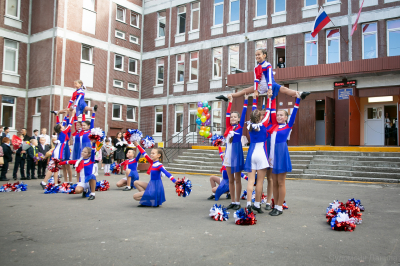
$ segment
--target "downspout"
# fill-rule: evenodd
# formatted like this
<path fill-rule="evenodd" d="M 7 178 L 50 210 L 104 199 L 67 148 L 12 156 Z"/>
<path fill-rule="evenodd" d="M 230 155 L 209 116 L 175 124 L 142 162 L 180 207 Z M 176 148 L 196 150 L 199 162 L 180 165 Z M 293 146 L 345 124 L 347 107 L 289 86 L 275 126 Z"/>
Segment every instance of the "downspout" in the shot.
<path fill-rule="evenodd" d="M 105 135 L 109 134 L 108 133 L 108 105 L 109 83 L 110 63 L 110 59 L 111 39 L 111 23 L 112 5 L 113 1 L 110 1 L 109 10 L 109 23 L 108 28 L 109 26 L 108 35 L 108 40 L 107 59 L 107 68 L 106 87 L 106 95 L 105 114 Z"/>
<path fill-rule="evenodd" d="M 29 104 L 28 100 L 29 84 L 30 58 L 30 46 L 31 28 L 32 8 L 32 0 L 30 0 L 29 5 L 29 14 L 28 33 L 27 53 L 26 72 L 26 85 L 25 108 L 25 114 L 24 127 L 27 128 L 28 112 L 28 104 Z"/>
<path fill-rule="evenodd" d="M 352 30 L 352 23 L 351 19 L 352 9 L 352 1 L 348 1 L 348 51 L 349 49 L 348 53 L 349 61 L 352 61 L 352 36 L 350 35 Z"/>
<path fill-rule="evenodd" d="M 168 140 L 168 132 L 169 114 L 169 93 L 170 75 L 170 71 L 168 71 L 167 82 L 167 107 L 166 126 L 166 140 Z M 170 1 L 170 6 L 169 25 L 169 31 L 168 50 L 168 67 L 170 70 L 170 52 L 171 34 L 171 27 L 172 9 L 172 1 Z"/>
<path fill-rule="evenodd" d="M 54 109 L 53 108 L 53 84 L 54 72 L 53 74 L 54 66 L 54 42 L 56 34 L 56 14 L 57 4 L 57 0 L 54 0 L 53 19 L 53 29 L 52 44 L 52 48 L 51 67 L 51 72 L 50 91 L 50 110 Z M 48 125 L 49 131 L 49 135 L 52 123 L 52 115 L 49 115 L 49 127 Z"/>
<path fill-rule="evenodd" d="M 248 0 L 246 0 L 245 15 L 245 63 L 244 71 L 247 72 L 247 61 L 248 53 L 247 55 L 248 47 L 248 39 L 247 35 L 248 31 Z"/>
<path fill-rule="evenodd" d="M 141 115 L 141 95 L 142 89 L 141 91 L 142 83 L 142 63 L 143 47 L 143 43 L 144 19 L 144 6 L 142 10 L 141 30 L 141 40 L 140 59 L 140 65 L 139 91 L 139 105 L 137 113 L 137 117 L 138 129 L 140 129 L 140 124 L 141 118 L 140 113 Z"/>
<path fill-rule="evenodd" d="M 63 99 L 64 95 L 65 77 L 65 70 L 66 50 L 66 41 L 67 21 L 67 14 L 68 0 L 65 0 L 64 9 L 64 34 L 63 38 L 62 55 L 62 61 L 61 80 L 61 84 L 60 103 L 60 110 L 63 109 Z"/>

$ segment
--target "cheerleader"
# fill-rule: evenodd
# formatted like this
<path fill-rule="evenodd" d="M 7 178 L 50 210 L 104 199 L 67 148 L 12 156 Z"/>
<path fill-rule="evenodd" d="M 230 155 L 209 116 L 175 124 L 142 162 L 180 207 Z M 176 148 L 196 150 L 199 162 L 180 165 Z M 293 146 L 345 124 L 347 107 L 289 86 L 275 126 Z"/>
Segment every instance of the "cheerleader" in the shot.
<path fill-rule="evenodd" d="M 133 197 L 136 201 L 140 201 L 140 205 L 137 207 L 143 207 L 148 206 L 157 207 L 162 204 L 165 200 L 165 196 L 163 184 L 161 180 L 161 175 L 162 173 L 170 179 L 174 183 L 176 182 L 175 178 L 163 167 L 162 163 L 162 150 L 157 148 L 153 148 L 149 157 L 141 146 L 135 141 L 134 143 L 135 145 L 145 157 L 152 166 L 148 169 L 147 173 L 150 174 L 150 179 L 149 183 L 141 181 L 135 181 L 134 184 L 140 192 L 134 194 Z"/>
<path fill-rule="evenodd" d="M 94 107 L 88 107 L 85 102 L 84 97 L 85 99 L 85 91 L 86 87 L 83 84 L 82 80 L 77 80 L 73 82 L 76 89 L 76 90 L 73 94 L 66 109 L 64 109 L 57 111 L 51 111 L 49 112 L 56 114 L 54 115 L 70 112 L 71 117 L 78 116 L 89 111 L 96 112 L 98 107 L 96 104 Z M 73 107 L 72 106 L 71 108 L 72 104 L 74 104 Z"/>
<path fill-rule="evenodd" d="M 235 111 L 231 113 L 232 100 L 232 96 L 229 96 L 229 102 L 226 115 L 226 126 L 227 128 L 223 136 L 226 138 L 226 146 L 224 162 L 223 164 L 226 168 L 229 179 L 229 190 L 231 193 L 232 204 L 228 205 L 227 209 L 231 209 L 238 210 L 242 207 L 240 205 L 241 183 L 241 172 L 244 166 L 244 159 L 242 146 L 241 141 L 242 134 L 247 108 L 247 99 L 245 99 L 241 117 L 239 120 L 239 113 Z"/>
<path fill-rule="evenodd" d="M 134 149 L 133 151 L 132 149 L 128 151 L 126 155 L 128 159 L 121 163 L 120 165 L 121 169 L 123 167 L 125 171 L 126 177 L 125 177 L 117 182 L 117 187 L 121 187 L 126 186 L 123 190 L 124 191 L 129 191 L 133 188 L 136 189 L 135 185 L 134 187 L 134 182 L 139 179 L 139 175 L 137 171 L 137 164 L 141 156 L 141 151 L 137 155 L 135 159 L 134 156 Z"/>
<path fill-rule="evenodd" d="M 86 197 L 89 192 L 89 196 L 88 200 L 94 200 L 95 198 L 96 179 L 95 172 L 95 155 L 96 151 L 95 142 L 93 142 L 91 147 L 85 147 L 82 149 L 81 158 L 77 160 L 71 160 L 65 161 L 60 163 L 60 165 L 75 165 L 77 172 L 79 176 L 79 181 L 75 189 L 75 193 L 78 194 L 82 193 L 82 198 Z"/>
<path fill-rule="evenodd" d="M 272 168 L 273 189 L 273 193 L 275 201 L 275 207 L 269 214 L 273 216 L 277 216 L 283 214 L 283 203 L 285 198 L 286 192 L 285 183 L 286 173 L 292 171 L 292 166 L 290 158 L 287 144 L 287 140 L 289 136 L 293 126 L 299 106 L 300 102 L 300 94 L 298 94 L 294 108 L 289 121 L 287 124 L 288 115 L 287 111 L 283 110 L 279 110 L 276 115 L 276 119 L 279 125 L 278 130 L 272 133 L 271 138 L 271 148 L 269 162 Z"/>
<path fill-rule="evenodd" d="M 79 159 L 81 155 L 80 138 L 80 134 L 82 130 L 82 122 L 78 121 L 75 120 L 74 124 L 75 128 L 75 132 L 72 134 L 73 138 L 72 158 L 74 160 Z M 84 120 L 83 117 L 82 119 Z"/>

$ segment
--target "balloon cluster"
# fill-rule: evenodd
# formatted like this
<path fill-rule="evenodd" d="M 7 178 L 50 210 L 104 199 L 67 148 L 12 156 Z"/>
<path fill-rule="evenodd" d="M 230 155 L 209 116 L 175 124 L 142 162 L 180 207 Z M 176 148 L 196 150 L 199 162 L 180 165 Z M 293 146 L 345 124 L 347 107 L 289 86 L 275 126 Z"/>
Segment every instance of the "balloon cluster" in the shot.
<path fill-rule="evenodd" d="M 214 206 L 210 209 L 210 213 L 209 216 L 216 221 L 226 221 L 229 219 L 228 214 L 229 216 L 229 212 L 227 212 L 227 210 L 223 205 L 221 208 L 221 205 L 214 204 Z"/>
<path fill-rule="evenodd" d="M 175 184 L 176 192 L 178 195 L 179 196 L 185 197 L 189 195 L 191 193 L 192 189 L 192 184 L 190 180 L 185 180 L 185 176 L 181 181 L 178 177 L 178 179 Z"/>
<path fill-rule="evenodd" d="M 98 191 L 107 191 L 110 187 L 110 185 L 108 181 L 106 180 L 101 180 L 103 181 L 98 181 L 96 182 L 96 186 L 95 190 Z"/>
<path fill-rule="evenodd" d="M 236 211 L 234 214 L 235 220 L 235 224 L 240 225 L 252 225 L 256 224 L 257 220 L 256 221 L 256 216 L 253 211 L 248 212 L 247 208 L 245 209 L 241 208 L 241 209 Z"/>
<path fill-rule="evenodd" d="M 110 171 L 114 174 L 119 174 L 121 170 L 120 167 L 120 165 L 115 162 L 111 164 L 110 167 Z"/>
<path fill-rule="evenodd" d="M 225 139 L 222 135 L 214 134 L 211 139 L 213 147 L 214 146 L 223 146 L 225 141 Z"/>
<path fill-rule="evenodd" d="M 140 143 L 141 143 L 141 145 L 145 148 L 153 148 L 155 146 L 155 142 L 153 138 L 154 137 L 152 137 L 148 135 L 146 137 L 142 139 Z"/>
<path fill-rule="evenodd" d="M 130 144 L 135 141 L 140 142 L 141 138 L 142 140 L 143 135 L 141 131 L 137 129 L 127 129 L 126 133 L 124 133 L 124 137 L 126 141 Z"/>
<path fill-rule="evenodd" d="M 26 184 L 22 182 L 20 183 L 18 182 L 12 184 L 10 183 L 3 184 L 0 188 L 0 192 L 17 192 L 26 191 L 27 189 L 27 184 Z"/>
<path fill-rule="evenodd" d="M 348 200 L 345 205 L 337 200 L 330 204 L 326 211 L 327 222 L 333 230 L 344 231 L 348 231 L 352 232 L 356 227 L 356 225 L 362 223 L 362 217 L 361 219 L 362 214 L 359 212 L 365 209 L 361 204 L 361 200 L 355 200 L 354 198 Z M 362 210 L 360 208 L 361 205 Z"/>
<path fill-rule="evenodd" d="M 104 140 L 105 135 L 104 131 L 100 128 L 96 127 L 98 128 L 92 128 L 90 133 L 88 137 L 93 142 L 100 142 Z"/>
<path fill-rule="evenodd" d="M 210 133 L 210 128 L 211 122 L 210 117 L 211 119 L 210 110 L 211 112 L 211 107 L 208 103 L 208 101 L 206 101 L 200 102 L 202 101 L 198 102 L 197 115 L 198 118 L 196 120 L 197 127 L 200 131 L 199 130 L 199 135 L 204 137 L 206 138 L 210 138 L 212 137 L 212 133 Z"/>

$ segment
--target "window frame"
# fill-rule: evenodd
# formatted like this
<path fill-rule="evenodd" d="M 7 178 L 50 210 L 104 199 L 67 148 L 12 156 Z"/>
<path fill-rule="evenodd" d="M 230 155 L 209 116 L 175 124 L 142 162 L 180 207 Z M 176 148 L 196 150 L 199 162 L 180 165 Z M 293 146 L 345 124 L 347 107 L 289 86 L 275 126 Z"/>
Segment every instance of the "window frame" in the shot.
<path fill-rule="evenodd" d="M 255 0 L 255 18 L 263 18 L 268 16 L 268 0 L 265 0 L 266 4 L 266 11 L 265 15 L 258 16 L 257 14 L 258 10 L 258 1 L 260 0 Z"/>
<path fill-rule="evenodd" d="M 176 84 L 183 84 L 185 80 L 185 53 L 181 54 L 177 54 L 176 57 L 176 71 L 175 69 L 176 75 Z M 179 74 L 178 69 L 178 65 L 181 63 L 183 63 L 183 79 L 182 81 L 178 81 Z M 178 61 L 178 57 L 181 56 L 183 56 L 183 60 Z"/>
<path fill-rule="evenodd" d="M 212 66 L 213 64 L 212 71 L 213 71 L 212 74 L 212 80 L 218 80 L 222 79 L 223 65 L 223 47 L 214 47 L 212 50 Z M 221 49 L 221 55 L 217 57 L 220 57 L 221 63 L 221 72 L 220 77 L 216 77 L 214 76 L 215 70 L 215 63 L 214 63 L 216 56 L 214 54 L 214 50 L 217 49 Z"/>
<path fill-rule="evenodd" d="M 229 0 L 229 23 L 240 23 L 240 0 Z M 238 20 L 231 21 L 233 20 L 231 20 L 232 16 L 231 18 L 232 12 L 231 13 L 232 7 L 232 3 L 235 2 L 239 2 L 239 16 Z"/>
<path fill-rule="evenodd" d="M 281 11 L 278 11 L 277 13 L 276 8 L 276 1 L 278 0 L 275 0 L 273 1 L 274 5 L 274 14 L 282 14 L 286 12 L 287 12 L 287 2 L 288 1 L 284 0 L 285 2 L 285 10 Z"/>
<path fill-rule="evenodd" d="M 138 65 L 138 60 L 133 58 L 129 58 L 128 61 L 128 73 L 137 75 Z M 135 61 L 135 70 L 134 72 L 130 71 L 130 63 L 131 61 Z"/>
<path fill-rule="evenodd" d="M 116 11 L 116 21 L 123 22 L 121 23 L 126 23 L 126 8 L 122 6 L 118 5 L 117 4 Z M 119 20 L 118 17 L 118 8 L 121 8 L 123 11 L 123 20 Z"/>
<path fill-rule="evenodd" d="M 386 42 L 387 40 L 387 57 L 390 57 L 389 50 L 390 52 L 389 46 L 390 42 L 389 41 L 389 32 L 394 31 L 399 31 L 400 33 L 400 26 L 399 28 L 389 29 L 388 26 L 388 22 L 390 21 L 399 20 L 400 22 L 400 18 L 395 18 L 397 19 L 390 19 L 386 21 L 386 26 L 387 38 Z M 395 54 L 394 56 L 396 56 Z"/>
<path fill-rule="evenodd" d="M 138 37 L 131 34 L 130 33 L 129 40 L 130 42 L 136 44 L 140 45 L 139 44 L 139 38 Z M 132 41 L 132 37 L 136 38 L 137 41 L 135 42 L 136 41 Z"/>
<path fill-rule="evenodd" d="M 223 118 L 222 109 L 222 101 L 213 101 L 211 107 L 212 105 L 211 112 L 212 112 L 211 117 L 211 125 L 212 125 L 211 129 L 211 133 L 214 134 L 221 134 L 222 130 L 221 131 L 222 127 Z M 218 127 L 214 126 L 214 112 L 217 112 L 219 109 L 221 115 L 221 119 L 220 126 L 219 130 L 214 130 Z M 221 107 L 214 107 L 219 105 L 218 104 L 218 103 L 221 103 Z"/>
<path fill-rule="evenodd" d="M 4 106 L 12 106 L 13 108 L 13 120 L 12 118 L 13 125 L 8 127 L 11 129 L 15 129 L 16 121 L 16 105 L 17 97 L 13 96 L 5 95 L 2 96 L 5 97 L 3 96 L 14 98 L 14 102 L 13 104 L 5 103 L 4 104 L 1 100 L 1 125 L 4 125 L 3 117 L 4 113 L 4 109 L 3 111 Z"/>
<path fill-rule="evenodd" d="M 121 104 L 117 104 L 113 103 L 112 106 L 112 120 L 116 120 L 120 121 L 124 120 L 122 118 L 122 109 L 123 109 Z M 120 110 L 119 114 L 119 118 L 114 117 L 114 106 L 118 106 L 120 107 L 119 110 Z"/>
<path fill-rule="evenodd" d="M 215 16 L 216 6 L 222 5 L 222 6 L 224 5 L 224 1 L 223 1 L 219 3 L 215 4 L 215 0 L 214 0 L 213 7 L 214 5 L 213 12 L 213 26 L 219 26 L 224 24 L 224 7 L 222 7 L 222 23 L 220 24 L 215 24 L 215 18 L 216 18 Z"/>
<path fill-rule="evenodd" d="M 184 35 L 186 32 L 186 21 L 187 17 L 185 17 L 185 31 L 182 33 L 179 32 L 180 28 L 180 14 L 187 14 L 187 12 L 186 5 L 180 5 L 182 6 L 177 6 L 177 26 L 176 35 Z M 179 9 L 180 7 L 184 7 L 185 11 L 180 13 L 179 14 Z"/>
<path fill-rule="evenodd" d="M 311 32 L 308 32 L 304 33 L 304 64 L 306 66 L 310 66 L 312 65 L 307 65 L 307 43 L 317 42 L 317 46 L 316 44 L 317 49 L 316 53 L 317 57 L 317 64 L 314 65 L 318 65 L 318 59 L 319 61 L 318 55 L 319 57 L 318 50 L 319 50 L 318 47 L 318 33 L 315 38 L 316 38 L 316 42 L 315 40 L 313 41 L 314 40 L 307 41 L 306 38 L 306 34 L 310 34 L 311 38 Z M 286 42 L 284 43 L 286 44 Z M 286 47 L 286 45 L 284 46 Z"/>
<path fill-rule="evenodd" d="M 318 6 L 318 0 L 314 0 L 316 1 L 316 4 L 311 5 L 307 6 L 306 4 L 307 0 L 304 0 L 304 8 L 309 8 Z"/>
<path fill-rule="evenodd" d="M 125 82 L 122 81 L 117 79 L 113 79 L 113 87 L 124 89 L 123 83 Z M 116 80 L 117 82 L 121 82 L 121 85 L 120 86 L 115 84 Z"/>
<path fill-rule="evenodd" d="M 374 22 L 369 22 L 363 23 L 361 24 L 362 42 L 362 59 L 366 59 L 364 57 L 364 36 L 368 35 L 372 35 L 375 34 L 375 49 L 376 47 L 375 53 L 375 57 L 373 58 L 378 58 L 378 22 L 376 21 L 372 21 Z M 364 33 L 363 30 L 364 25 L 369 24 L 374 24 L 372 23 L 376 24 L 376 31 L 373 33 Z M 371 57 L 370 59 L 372 59 Z"/>
<path fill-rule="evenodd" d="M 265 49 L 263 48 L 267 49 L 268 44 L 267 43 L 267 39 L 259 39 L 261 40 L 256 40 L 254 44 L 255 44 L 255 51 L 259 50 L 258 49 L 257 46 L 257 42 L 265 41 L 266 45 L 265 47 L 261 47 L 261 49 Z M 259 65 L 258 64 L 257 60 L 255 58 L 255 66 Z"/>
<path fill-rule="evenodd" d="M 139 14 L 131 10 L 130 13 L 131 11 L 130 20 L 130 25 L 139 29 L 140 29 L 139 22 L 140 24 L 139 20 L 140 18 Z M 132 24 L 132 15 L 135 14 L 136 16 L 137 25 Z"/>
<path fill-rule="evenodd" d="M 40 109 L 40 105 L 39 107 L 39 111 L 38 108 L 38 101 L 40 100 L 41 103 L 41 97 L 37 97 L 35 100 L 35 114 L 41 114 Z"/>
<path fill-rule="evenodd" d="M 125 32 L 124 32 L 120 30 L 115 29 L 115 38 L 122 39 L 123 40 L 127 40 L 125 39 L 126 35 Z M 119 33 L 123 34 L 123 37 L 120 37 L 116 34 Z"/>
<path fill-rule="evenodd" d="M 4 39 L 3 57 L 3 71 L 4 73 L 13 74 L 18 74 L 18 70 L 19 52 L 19 42 L 17 41 L 5 38 Z M 6 51 L 7 49 L 15 51 L 16 54 L 15 59 L 15 71 L 6 70 Z M 6 41 L 10 41 L 18 43 L 17 44 L 17 48 L 7 47 L 6 45 Z"/>
<path fill-rule="evenodd" d="M 197 116 L 197 103 L 195 102 L 193 103 L 188 103 L 188 133 L 196 133 L 197 131 L 197 126 L 195 120 L 196 122 Z M 190 120 L 191 114 L 194 114 L 195 118 L 196 116 L 193 126 L 194 124 L 194 131 L 191 131 L 191 125 Z M 193 105 L 194 107 L 194 109 L 191 109 L 190 105 Z"/>
<path fill-rule="evenodd" d="M 228 73 L 231 74 L 232 74 L 231 71 L 231 55 L 237 55 L 238 59 L 238 65 L 237 69 L 239 68 L 240 60 L 240 45 L 238 44 L 233 44 L 228 46 Z M 237 52 L 231 52 L 231 51 L 230 47 L 233 46 L 238 46 L 239 51 Z"/>
<path fill-rule="evenodd" d="M 154 106 L 155 110 L 154 108 L 155 113 L 154 128 L 154 135 L 158 135 L 161 136 L 163 132 L 163 106 L 161 105 L 157 106 Z M 157 132 L 157 123 L 161 123 L 161 131 L 159 132 Z M 157 115 L 161 115 L 161 122 L 157 122 Z M 157 112 L 157 107 L 161 107 L 162 111 Z"/>
<path fill-rule="evenodd" d="M 91 64 L 93 64 L 93 47 L 85 44 L 82 44 L 81 47 L 81 62 Z M 82 51 L 84 47 L 87 48 L 89 48 L 89 61 L 88 61 L 84 59 L 83 59 L 82 55 L 83 55 Z"/>
<path fill-rule="evenodd" d="M 328 52 L 329 48 L 328 43 L 329 40 L 338 40 L 338 44 L 339 49 L 338 51 L 339 55 L 338 62 L 334 62 L 336 63 L 340 63 L 341 61 L 341 50 L 340 33 L 340 28 L 334 28 L 330 29 L 327 29 L 326 32 L 326 64 L 332 64 L 328 62 L 328 56 L 329 56 Z M 337 37 L 332 37 L 328 38 L 328 32 L 336 29 L 338 29 L 339 31 L 339 36 Z"/>
<path fill-rule="evenodd" d="M 89 0 L 92 4 L 93 2 L 93 9 L 86 7 L 85 8 L 84 2 L 85 4 L 85 0 L 83 0 L 83 4 L 82 7 L 87 10 L 92 11 L 96 12 L 95 11 L 95 10 L 96 1 L 94 0 Z"/>
<path fill-rule="evenodd" d="M 191 5 L 191 13 L 190 30 L 191 32 L 196 31 L 200 31 L 200 8 L 201 2 L 197 1 L 199 2 L 192 2 Z M 197 29 L 193 29 L 193 13 L 195 12 L 198 11 L 198 16 L 199 18 L 198 23 L 198 27 Z M 199 5 L 199 7 L 197 8 L 193 8 L 193 4 L 195 4 L 198 3 Z"/>
<path fill-rule="evenodd" d="M 21 12 L 21 0 L 17 0 L 18 2 L 17 16 L 11 15 L 7 13 L 7 9 L 9 0 L 6 0 L 5 7 L 5 17 L 13 18 L 19 20 L 20 20 Z"/>
<path fill-rule="evenodd" d="M 166 25 L 167 21 L 166 23 L 166 17 L 167 13 L 164 9 L 163 11 L 158 11 L 157 14 L 157 39 L 160 39 L 165 38 Z M 164 36 L 160 36 L 160 14 L 161 12 L 165 12 L 165 17 L 163 18 L 165 21 L 164 26 L 165 24 L 164 31 Z"/>
<path fill-rule="evenodd" d="M 165 63 L 164 61 L 165 57 L 163 57 L 161 58 L 156 58 L 156 86 L 162 86 L 164 85 L 165 73 Z M 158 83 L 159 79 L 159 75 L 158 77 L 159 71 L 159 67 L 162 66 L 163 68 L 163 74 L 162 83 Z M 163 61 L 163 63 L 161 64 L 158 63 L 160 59 L 164 60 Z"/>
<path fill-rule="evenodd" d="M 137 106 L 131 105 L 127 105 L 126 117 L 126 121 L 133 122 L 137 122 L 136 116 L 137 112 Z M 133 119 L 129 119 L 128 116 L 128 108 L 131 107 L 132 107 L 133 115 Z"/>
<path fill-rule="evenodd" d="M 127 85 L 128 83 L 127 88 L 127 90 L 134 91 L 138 91 L 137 87 L 138 89 L 138 85 L 136 83 L 128 82 Z M 135 89 L 130 89 L 129 85 L 131 84 L 135 86 Z"/>
<path fill-rule="evenodd" d="M 192 82 L 198 81 L 199 62 L 199 51 L 193 51 L 189 53 L 189 59 L 190 63 L 189 68 L 189 81 L 194 81 Z M 196 74 L 197 78 L 196 79 L 192 79 L 192 63 L 193 61 L 197 61 L 197 76 Z M 190 56 L 194 53 L 197 53 L 197 57 L 196 59 L 192 59 L 192 56 Z"/>
<path fill-rule="evenodd" d="M 114 54 L 114 70 L 120 71 L 124 72 L 124 56 L 119 54 Z M 121 69 L 116 68 L 116 57 L 118 56 L 122 57 L 122 60 Z"/>
<path fill-rule="evenodd" d="M 179 133 L 184 129 L 183 125 L 184 117 L 184 105 L 182 104 L 175 104 L 175 113 L 174 134 L 178 134 Z M 182 115 L 182 120 L 180 124 L 181 129 L 180 131 L 176 131 L 177 121 L 177 115 L 180 114 Z M 182 106 L 182 111 L 178 111 L 177 108 L 178 106 Z"/>

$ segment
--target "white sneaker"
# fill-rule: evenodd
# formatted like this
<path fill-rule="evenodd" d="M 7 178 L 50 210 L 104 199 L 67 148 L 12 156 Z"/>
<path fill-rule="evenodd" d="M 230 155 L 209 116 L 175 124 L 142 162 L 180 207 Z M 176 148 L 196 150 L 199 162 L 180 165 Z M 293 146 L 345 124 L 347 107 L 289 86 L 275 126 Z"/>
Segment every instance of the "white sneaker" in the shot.
<path fill-rule="evenodd" d="M 105 167 L 101 167 L 102 171 L 104 168 Z"/>

